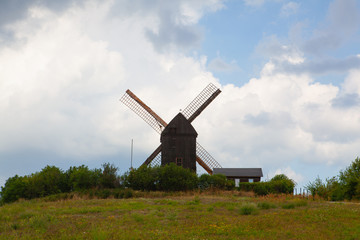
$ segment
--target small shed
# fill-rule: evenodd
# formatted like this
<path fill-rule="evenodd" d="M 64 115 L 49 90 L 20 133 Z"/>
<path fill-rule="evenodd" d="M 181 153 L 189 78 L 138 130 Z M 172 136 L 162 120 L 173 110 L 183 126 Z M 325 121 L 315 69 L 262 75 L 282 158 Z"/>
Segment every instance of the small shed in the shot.
<path fill-rule="evenodd" d="M 239 186 L 239 182 L 259 182 L 263 176 L 262 169 L 263 168 L 214 168 L 213 170 L 213 174 L 220 174 L 224 175 L 230 180 L 234 180 L 235 182 L 235 186 Z"/>

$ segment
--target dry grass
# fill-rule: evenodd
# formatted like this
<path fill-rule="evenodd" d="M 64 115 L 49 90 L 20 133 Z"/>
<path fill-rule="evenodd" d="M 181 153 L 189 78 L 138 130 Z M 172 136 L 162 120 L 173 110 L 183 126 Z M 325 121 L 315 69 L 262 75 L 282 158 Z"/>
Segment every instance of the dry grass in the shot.
<path fill-rule="evenodd" d="M 18 202 L 0 207 L 0 239 L 315 239 L 360 239 L 360 204 L 352 204 L 330 203 L 323 201 L 306 199 L 283 195 L 278 195 L 262 197 L 255 197 L 239 192 L 216 191 L 206 192 L 197 191 L 178 193 L 146 193 L 136 192 L 137 199 L 90 199 L 85 196 L 74 195 L 72 199 L 55 201 L 35 200 Z M 288 205 L 293 207 L 287 208 L 282 207 Z"/>

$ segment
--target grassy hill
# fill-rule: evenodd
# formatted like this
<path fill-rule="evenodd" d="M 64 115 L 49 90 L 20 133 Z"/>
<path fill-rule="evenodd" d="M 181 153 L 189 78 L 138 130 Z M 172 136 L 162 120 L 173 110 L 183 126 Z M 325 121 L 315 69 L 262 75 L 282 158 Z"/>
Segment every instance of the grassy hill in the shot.
<path fill-rule="evenodd" d="M 245 196 L 240 192 L 210 192 L 206 193 L 192 192 L 194 193 L 160 194 L 143 194 L 143 198 L 117 199 L 91 199 L 75 196 L 71 199 L 51 201 L 57 198 L 36 199 L 28 201 L 20 201 L 0 207 L 0 239 L 360 239 L 360 205 L 356 203 L 334 203 L 290 196 L 275 196 L 259 197 Z"/>

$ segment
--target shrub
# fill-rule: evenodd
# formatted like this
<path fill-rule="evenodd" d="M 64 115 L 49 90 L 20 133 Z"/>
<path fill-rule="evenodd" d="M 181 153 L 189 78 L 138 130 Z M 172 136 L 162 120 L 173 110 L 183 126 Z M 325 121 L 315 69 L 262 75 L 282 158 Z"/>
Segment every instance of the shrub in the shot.
<path fill-rule="evenodd" d="M 70 185 L 71 190 L 76 190 L 76 191 L 88 189 L 93 188 L 99 185 L 99 181 L 102 173 L 100 169 L 97 169 L 91 170 L 86 166 L 82 165 L 78 167 L 70 167 L 68 171 L 66 173 L 68 177 L 69 187 Z"/>
<path fill-rule="evenodd" d="M 159 180 L 159 167 L 153 167 L 145 165 L 143 165 L 137 169 L 134 169 L 124 175 L 124 182 L 125 186 L 129 187 L 135 190 L 149 191 L 153 191 L 157 189 L 157 185 Z"/>
<path fill-rule="evenodd" d="M 99 178 L 100 184 L 100 186 L 103 188 L 112 188 L 119 187 L 120 185 L 119 177 L 117 175 L 118 168 L 116 167 L 112 164 L 108 163 L 105 163 L 101 166 L 103 166 L 103 170 L 101 174 L 100 175 L 100 180 Z"/>
<path fill-rule="evenodd" d="M 241 182 L 239 185 L 238 190 L 243 191 L 253 191 L 256 195 L 260 196 L 269 194 L 270 193 L 279 194 L 283 193 L 288 194 L 292 194 L 295 185 L 294 181 L 288 178 L 284 175 L 276 175 L 275 177 L 268 182 L 254 182 L 256 183 Z"/>
<path fill-rule="evenodd" d="M 282 206 L 283 209 L 294 209 L 295 208 L 295 204 L 293 203 L 284 203 Z"/>
<path fill-rule="evenodd" d="M 269 184 L 265 182 L 255 182 L 257 183 L 253 183 L 253 190 L 256 195 L 261 196 L 267 195 L 270 192 L 270 188 L 268 186 Z"/>
<path fill-rule="evenodd" d="M 257 204 L 258 208 L 262 209 L 267 210 L 267 209 L 276 208 L 276 205 L 272 203 L 266 202 L 261 202 Z"/>
<path fill-rule="evenodd" d="M 106 199 L 110 197 L 112 193 L 111 192 L 109 189 L 100 189 L 102 190 L 97 190 L 95 193 L 96 197 L 103 199 Z"/>
<path fill-rule="evenodd" d="M 130 189 L 125 189 L 124 192 L 123 198 L 127 199 L 128 198 L 132 198 L 134 195 L 133 191 Z"/>
<path fill-rule="evenodd" d="M 196 188 L 197 187 L 198 179 L 195 173 L 188 169 L 186 169 L 180 166 L 178 166 L 173 163 L 171 163 L 171 164 L 160 167 L 158 189 L 164 191 L 183 191 L 192 190 Z"/>
<path fill-rule="evenodd" d="M 275 176 L 269 181 L 270 187 L 270 192 L 273 193 L 279 193 L 292 194 L 294 190 L 295 184 L 295 182 L 287 177 L 287 176 L 283 174 L 280 174 Z"/>
<path fill-rule="evenodd" d="M 25 198 L 26 182 L 24 181 L 24 177 L 20 177 L 17 175 L 13 176 L 15 177 L 10 177 L 6 182 L 4 186 L 5 187 L 1 187 L 1 197 L 0 204 L 13 202 L 21 198 Z"/>
<path fill-rule="evenodd" d="M 246 203 L 244 204 L 240 207 L 239 212 L 242 215 L 249 215 L 256 214 L 258 211 L 258 209 L 257 209 L 255 204 L 251 203 Z"/>
<path fill-rule="evenodd" d="M 349 199 L 347 200 L 356 199 L 360 199 L 360 159 L 358 156 L 345 171 L 340 171 L 339 177 L 340 183 L 343 187 L 344 191 L 344 198 Z"/>
<path fill-rule="evenodd" d="M 211 175 L 207 174 L 203 174 L 199 177 L 198 182 L 198 187 L 203 190 L 206 189 L 212 188 L 219 189 L 233 189 L 234 185 L 234 182 L 230 180 L 227 180 L 226 176 L 221 174 L 217 174 Z"/>
<path fill-rule="evenodd" d="M 345 191 L 341 183 L 339 183 L 338 179 L 335 177 L 328 179 L 324 182 L 318 177 L 317 177 L 314 182 L 309 182 L 311 183 L 307 184 L 305 188 L 310 191 L 313 198 L 317 195 L 318 196 L 326 200 L 336 201 L 343 200 L 344 200 L 345 196 Z"/>

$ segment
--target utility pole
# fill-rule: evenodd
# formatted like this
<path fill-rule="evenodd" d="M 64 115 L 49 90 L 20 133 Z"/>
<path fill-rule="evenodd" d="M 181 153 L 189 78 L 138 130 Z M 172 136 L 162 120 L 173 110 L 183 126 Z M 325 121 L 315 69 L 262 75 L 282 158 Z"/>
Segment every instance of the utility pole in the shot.
<path fill-rule="evenodd" d="M 131 166 L 130 170 L 134 169 L 133 168 L 132 164 L 133 160 L 133 138 L 131 141 Z"/>

